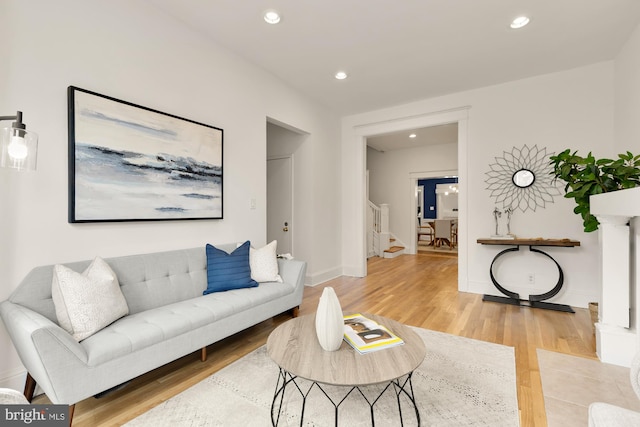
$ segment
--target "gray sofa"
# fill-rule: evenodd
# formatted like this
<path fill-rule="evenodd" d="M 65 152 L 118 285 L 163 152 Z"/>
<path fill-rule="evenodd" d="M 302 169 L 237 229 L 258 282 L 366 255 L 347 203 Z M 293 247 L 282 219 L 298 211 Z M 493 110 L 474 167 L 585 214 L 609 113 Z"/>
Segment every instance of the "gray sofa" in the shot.
<path fill-rule="evenodd" d="M 117 276 L 129 308 L 129 314 L 84 340 L 79 342 L 58 325 L 51 294 L 53 265 L 36 267 L 23 280 L 7 301 L 0 303 L 0 314 L 21 359 L 28 372 L 27 382 L 35 380 L 53 403 L 70 405 L 114 387 L 201 348 L 204 360 L 206 356 L 206 346 L 287 310 L 295 311 L 302 301 L 306 263 L 296 260 L 279 260 L 279 273 L 285 283 L 262 283 L 257 287 L 201 295 L 207 286 L 206 269 L 206 255 L 204 246 L 197 248 L 119 257 L 105 259 Z M 92 261 L 63 264 L 81 273 Z M 235 244 L 216 246 L 229 252 L 236 248 Z"/>
<path fill-rule="evenodd" d="M 590 404 L 589 409 L 589 427 L 636 427 L 640 426 L 640 413 L 632 410 L 607 403 L 601 402 L 595 402 Z M 630 378 L 631 386 L 636 394 L 640 399 L 640 351 L 638 351 L 632 360 L 630 368 Z"/>

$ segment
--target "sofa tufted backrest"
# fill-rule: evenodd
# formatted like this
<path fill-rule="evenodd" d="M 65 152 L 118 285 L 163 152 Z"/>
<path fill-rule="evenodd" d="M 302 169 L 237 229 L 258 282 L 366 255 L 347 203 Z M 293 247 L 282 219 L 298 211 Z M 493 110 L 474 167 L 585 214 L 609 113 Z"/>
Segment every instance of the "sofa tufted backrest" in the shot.
<path fill-rule="evenodd" d="M 200 296 L 206 287 L 206 252 L 204 247 L 110 258 L 104 258 L 117 276 L 131 314 Z M 11 302 L 24 306 L 43 315 L 57 323 L 51 292 L 53 265 L 36 267 L 29 272 L 9 298 Z M 90 265 L 91 260 L 63 264 L 80 273 Z M 236 248 L 236 244 L 215 245 L 229 252 Z"/>

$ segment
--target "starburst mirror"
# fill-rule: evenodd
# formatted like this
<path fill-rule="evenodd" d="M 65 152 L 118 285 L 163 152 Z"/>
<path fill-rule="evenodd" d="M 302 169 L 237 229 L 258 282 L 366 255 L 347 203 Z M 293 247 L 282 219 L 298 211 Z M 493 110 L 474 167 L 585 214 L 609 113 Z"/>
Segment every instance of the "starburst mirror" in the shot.
<path fill-rule="evenodd" d="M 495 198 L 496 204 L 501 204 L 503 208 L 519 209 L 524 212 L 529 209 L 534 211 L 538 208 L 544 208 L 547 203 L 553 203 L 553 197 L 562 194 L 554 182 L 549 157 L 554 153 L 547 154 L 545 147 L 540 149 L 535 145 L 530 148 L 525 144 L 522 148 L 513 147 L 511 152 L 504 151 L 502 157 L 495 157 L 496 162 L 490 165 L 490 169 L 486 174 L 487 189 L 491 191 L 491 197 Z"/>

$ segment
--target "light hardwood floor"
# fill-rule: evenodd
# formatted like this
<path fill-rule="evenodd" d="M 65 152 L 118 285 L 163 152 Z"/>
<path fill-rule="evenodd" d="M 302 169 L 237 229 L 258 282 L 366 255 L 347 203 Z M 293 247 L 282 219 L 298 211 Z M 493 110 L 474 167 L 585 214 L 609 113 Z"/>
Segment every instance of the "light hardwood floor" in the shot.
<path fill-rule="evenodd" d="M 420 254 L 415 256 L 403 255 L 392 259 L 372 258 L 368 264 L 368 276 L 364 278 L 341 277 L 315 287 L 306 287 L 300 315 L 313 313 L 324 286 L 333 286 L 345 311 L 360 311 L 382 315 L 410 325 L 515 347 L 518 396 L 521 426 L 547 426 L 536 348 L 595 359 L 595 344 L 588 309 L 577 309 L 575 314 L 512 306 L 482 301 L 482 295 L 457 292 L 457 257 L 448 255 Z M 100 399 L 91 398 L 78 403 L 75 409 L 74 426 L 103 426 L 120 425 L 202 380 L 218 370 L 264 344 L 270 332 L 278 325 L 290 318 L 289 314 L 283 314 L 208 347 L 208 360 L 200 363 L 200 352 L 193 353 L 136 379 L 123 389 L 112 393 Z M 46 399 L 40 396 L 33 403 L 42 403 Z"/>

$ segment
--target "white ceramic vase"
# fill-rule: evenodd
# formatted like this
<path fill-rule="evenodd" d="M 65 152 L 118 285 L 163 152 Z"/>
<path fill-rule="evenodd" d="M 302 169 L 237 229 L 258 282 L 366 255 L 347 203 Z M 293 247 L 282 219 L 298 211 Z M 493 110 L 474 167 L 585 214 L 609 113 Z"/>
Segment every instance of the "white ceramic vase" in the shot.
<path fill-rule="evenodd" d="M 322 348 L 326 351 L 335 351 L 339 349 L 343 340 L 344 330 L 344 323 L 342 310 L 336 294 L 332 287 L 325 287 L 320 298 L 317 309 L 315 322 L 317 337 Z"/>

